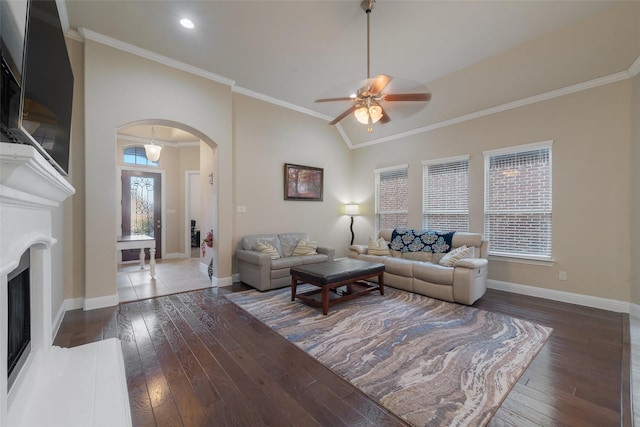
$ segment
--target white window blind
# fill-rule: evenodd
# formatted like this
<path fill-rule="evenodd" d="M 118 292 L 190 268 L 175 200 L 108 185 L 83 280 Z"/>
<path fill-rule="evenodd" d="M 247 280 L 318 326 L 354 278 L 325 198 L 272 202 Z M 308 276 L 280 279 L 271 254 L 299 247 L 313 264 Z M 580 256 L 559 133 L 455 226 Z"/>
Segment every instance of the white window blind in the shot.
<path fill-rule="evenodd" d="M 548 260 L 552 258 L 552 160 L 551 151 L 552 141 L 543 143 L 517 147 L 507 150 L 497 150 L 485 153 L 485 235 L 490 241 L 490 254 L 523 258 Z"/>
<path fill-rule="evenodd" d="M 434 230 L 468 231 L 469 201 L 468 181 L 469 177 L 469 160 L 467 156 L 423 162 L 423 228 Z"/>
<path fill-rule="evenodd" d="M 408 186 L 408 165 L 404 165 L 395 167 L 375 170 L 376 206 L 376 233 L 379 229 L 402 227 L 407 227 L 408 223 L 408 201 L 409 197 Z"/>

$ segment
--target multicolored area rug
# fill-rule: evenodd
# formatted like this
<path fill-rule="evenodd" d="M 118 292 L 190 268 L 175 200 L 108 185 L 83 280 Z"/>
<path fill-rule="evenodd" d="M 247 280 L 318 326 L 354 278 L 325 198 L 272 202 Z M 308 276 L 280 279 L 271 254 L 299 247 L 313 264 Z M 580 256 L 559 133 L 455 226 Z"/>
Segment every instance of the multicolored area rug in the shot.
<path fill-rule="evenodd" d="M 418 426 L 481 426 L 487 423 L 515 383 L 550 336 L 552 329 L 530 322 L 466 306 L 442 301 L 387 287 L 384 296 L 374 293 L 331 307 L 328 316 L 323 316 L 321 310 L 290 299 L 290 288 L 267 292 L 249 291 L 231 294 L 226 297 L 280 334 L 408 423 Z M 298 287 L 302 293 L 309 284 Z"/>

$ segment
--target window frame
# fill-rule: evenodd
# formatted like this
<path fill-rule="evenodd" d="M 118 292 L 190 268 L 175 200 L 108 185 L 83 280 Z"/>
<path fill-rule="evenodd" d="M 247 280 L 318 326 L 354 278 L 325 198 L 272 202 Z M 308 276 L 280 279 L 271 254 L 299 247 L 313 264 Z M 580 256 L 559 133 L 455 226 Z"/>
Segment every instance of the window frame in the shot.
<path fill-rule="evenodd" d="M 422 225 L 424 229 L 439 229 L 428 225 L 428 215 L 436 213 L 446 215 L 450 214 L 465 215 L 466 223 L 465 228 L 461 229 L 456 227 L 447 229 L 452 231 L 469 232 L 469 165 L 470 155 L 461 155 L 452 157 L 437 159 L 422 161 L 423 172 L 422 179 Z M 464 190 L 466 193 L 466 209 L 443 209 L 438 211 L 428 210 L 428 201 L 429 195 L 428 191 L 429 167 L 439 165 L 446 165 L 466 162 L 466 187 Z"/>
<path fill-rule="evenodd" d="M 483 222 L 485 238 L 490 241 L 488 255 L 501 258 L 537 261 L 553 261 L 553 165 L 552 156 L 553 140 L 548 140 L 534 143 L 521 145 L 486 151 L 483 152 L 484 160 L 484 205 Z M 528 209 L 494 210 L 488 208 L 490 200 L 490 181 L 489 176 L 491 159 L 498 156 L 513 155 L 544 149 L 548 150 L 548 183 L 549 187 L 548 202 L 548 209 Z M 549 231 L 545 231 L 546 246 L 548 250 L 547 254 L 521 253 L 502 250 L 496 250 L 495 245 L 491 243 L 491 232 L 488 226 L 488 215 L 497 213 L 496 212 L 527 213 L 549 213 L 549 221 L 546 227 Z"/>
<path fill-rule="evenodd" d="M 122 162 L 125 165 L 130 165 L 152 167 L 159 167 L 158 162 L 154 162 L 149 160 L 146 156 L 146 151 L 143 145 L 134 144 L 132 145 L 128 145 L 123 147 Z M 137 160 L 133 163 L 126 161 L 127 151 L 131 149 L 137 150 L 133 157 Z M 143 159 L 147 162 L 143 163 L 138 163 L 137 159 Z M 142 155 L 138 155 L 138 150 L 142 150 Z M 128 155 L 131 156 L 131 154 Z"/>

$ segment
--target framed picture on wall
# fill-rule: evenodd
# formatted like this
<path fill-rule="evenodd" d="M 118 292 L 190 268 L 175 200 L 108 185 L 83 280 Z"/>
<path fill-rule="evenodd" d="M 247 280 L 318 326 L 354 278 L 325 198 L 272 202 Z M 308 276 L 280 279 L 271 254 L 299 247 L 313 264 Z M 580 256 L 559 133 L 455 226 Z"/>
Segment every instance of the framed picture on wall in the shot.
<path fill-rule="evenodd" d="M 323 201 L 323 169 L 321 168 L 284 163 L 284 200 Z"/>

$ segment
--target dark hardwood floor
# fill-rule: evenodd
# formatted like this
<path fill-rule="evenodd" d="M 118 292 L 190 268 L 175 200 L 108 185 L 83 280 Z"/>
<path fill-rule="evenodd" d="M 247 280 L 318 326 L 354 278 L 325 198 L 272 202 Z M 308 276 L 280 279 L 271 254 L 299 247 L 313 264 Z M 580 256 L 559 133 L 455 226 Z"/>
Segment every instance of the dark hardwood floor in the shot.
<path fill-rule="evenodd" d="M 236 284 L 229 288 L 209 289 L 129 303 L 114 307 L 86 312 L 79 310 L 67 312 L 55 340 L 55 345 L 70 347 L 118 336 L 122 341 L 131 409 L 134 426 L 314 426 L 399 426 L 405 424 L 276 333 L 225 299 L 222 295 L 247 288 Z M 510 392 L 490 422 L 489 426 L 625 426 L 630 403 L 623 387 L 628 387 L 629 363 L 628 350 L 628 315 L 498 291 L 489 290 L 475 307 L 533 321 L 554 328 L 552 336 Z"/>

